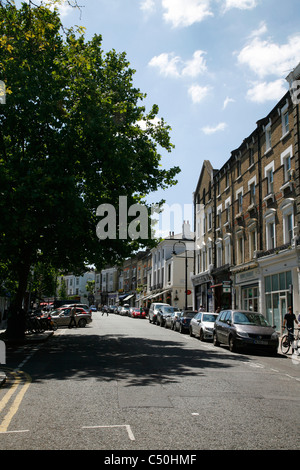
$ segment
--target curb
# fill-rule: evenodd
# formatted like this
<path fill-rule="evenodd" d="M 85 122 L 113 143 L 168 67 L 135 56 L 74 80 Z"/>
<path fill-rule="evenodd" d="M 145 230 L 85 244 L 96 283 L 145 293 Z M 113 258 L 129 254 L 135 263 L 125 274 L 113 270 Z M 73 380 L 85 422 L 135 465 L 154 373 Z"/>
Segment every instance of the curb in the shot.
<path fill-rule="evenodd" d="M 20 340 L 9 340 L 0 335 L 0 339 L 9 345 L 13 345 L 17 346 L 35 343 L 40 343 L 44 342 L 55 333 L 53 331 L 49 331 L 47 332 L 30 335 L 25 335 L 25 338 Z M 5 372 L 0 370 L 0 388 L 6 381 L 6 374 Z M 1 368 L 1 363 L 0 366 Z"/>

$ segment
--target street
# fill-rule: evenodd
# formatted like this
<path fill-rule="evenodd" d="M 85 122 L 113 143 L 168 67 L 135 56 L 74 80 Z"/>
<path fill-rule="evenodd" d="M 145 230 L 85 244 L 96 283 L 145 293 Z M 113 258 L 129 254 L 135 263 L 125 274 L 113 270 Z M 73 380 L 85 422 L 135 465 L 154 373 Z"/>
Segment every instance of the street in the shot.
<path fill-rule="evenodd" d="M 210 342 L 201 342 L 196 338 L 151 324 L 147 321 L 112 314 L 103 316 L 97 311 L 90 326 L 76 329 L 59 328 L 45 343 L 8 348 L 6 364 L 7 381 L 0 389 L 0 450 L 83 450 L 128 451 L 147 450 L 174 451 L 229 450 L 299 450 L 300 362 L 284 356 L 271 357 L 261 354 L 231 353 L 226 346 L 216 347 Z"/>

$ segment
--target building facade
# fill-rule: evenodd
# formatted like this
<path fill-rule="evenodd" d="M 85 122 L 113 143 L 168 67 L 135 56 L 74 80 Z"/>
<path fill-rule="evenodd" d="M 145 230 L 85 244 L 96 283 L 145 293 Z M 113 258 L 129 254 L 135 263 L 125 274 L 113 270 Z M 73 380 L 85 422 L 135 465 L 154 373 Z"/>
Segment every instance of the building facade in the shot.
<path fill-rule="evenodd" d="M 287 92 L 266 117 L 258 121 L 254 130 L 231 155 L 220 170 L 213 169 L 208 161 L 204 161 L 199 180 L 194 195 L 194 207 L 196 234 L 195 265 L 193 280 L 195 308 L 201 304 L 209 311 L 219 308 L 237 307 L 261 312 L 280 330 L 283 317 L 289 305 L 293 306 L 295 313 L 300 312 L 299 295 L 299 270 L 300 262 L 299 227 L 299 190 L 300 186 L 299 173 L 299 105 L 292 101 L 290 92 Z"/>

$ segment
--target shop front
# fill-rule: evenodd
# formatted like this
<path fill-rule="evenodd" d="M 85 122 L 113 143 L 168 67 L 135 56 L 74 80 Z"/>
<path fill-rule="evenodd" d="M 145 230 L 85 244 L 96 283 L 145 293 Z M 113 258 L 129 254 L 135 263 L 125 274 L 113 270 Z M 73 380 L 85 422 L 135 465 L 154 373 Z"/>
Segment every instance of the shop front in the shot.
<path fill-rule="evenodd" d="M 213 277 L 208 273 L 204 273 L 206 274 L 201 274 L 192 276 L 192 281 L 194 293 L 194 306 L 197 312 L 202 305 L 205 311 L 210 312 L 214 312 L 213 292 L 211 286 L 213 282 Z"/>
<path fill-rule="evenodd" d="M 232 270 L 233 274 L 233 282 L 234 298 L 235 308 L 239 308 L 245 310 L 256 312 L 261 312 L 260 297 L 260 271 L 256 264 L 254 268 L 249 267 L 245 270 L 241 270 L 240 272 Z"/>
<path fill-rule="evenodd" d="M 299 291 L 299 252 L 297 255 L 294 250 L 287 250 L 283 253 L 279 253 L 274 256 L 264 257 L 259 260 L 262 276 L 262 301 L 261 303 L 263 311 L 269 323 L 276 326 L 276 330 L 281 332 L 283 323 L 284 315 L 288 312 L 288 307 L 292 307 L 294 314 L 295 312 L 297 318 L 300 310 Z"/>
<path fill-rule="evenodd" d="M 225 266 L 221 268 L 217 268 L 212 272 L 213 278 L 213 282 L 211 286 L 213 295 L 214 309 L 213 311 L 226 309 L 232 309 L 232 289 L 231 274 L 229 270 L 229 266 Z"/>

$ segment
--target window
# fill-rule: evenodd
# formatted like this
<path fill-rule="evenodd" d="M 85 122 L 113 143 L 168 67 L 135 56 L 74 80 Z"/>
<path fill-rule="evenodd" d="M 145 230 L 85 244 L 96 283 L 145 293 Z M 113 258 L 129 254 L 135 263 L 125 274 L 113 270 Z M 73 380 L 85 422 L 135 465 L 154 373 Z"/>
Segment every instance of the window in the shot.
<path fill-rule="evenodd" d="M 287 134 L 289 133 L 289 119 L 288 106 L 288 102 L 281 110 L 282 128 L 282 135 L 283 137 Z"/>
<path fill-rule="evenodd" d="M 226 183 L 226 188 L 228 188 L 230 183 L 229 182 L 229 172 L 226 172 L 226 181 L 225 185 Z"/>
<path fill-rule="evenodd" d="M 248 181 L 248 187 L 250 195 L 250 205 L 255 204 L 255 195 L 256 181 L 256 177 L 255 177 Z"/>
<path fill-rule="evenodd" d="M 253 287 L 242 288 L 242 303 L 243 301 L 242 307 L 245 311 L 246 310 L 257 312 L 259 311 L 259 291 L 257 286 Z"/>
<path fill-rule="evenodd" d="M 286 182 L 290 181 L 291 177 L 291 166 L 292 150 L 292 146 L 291 146 L 285 150 L 281 155 L 281 164 L 283 165 L 284 177 L 284 182 Z"/>
<path fill-rule="evenodd" d="M 216 263 L 217 267 L 221 267 L 222 265 L 222 240 L 218 240 L 216 243 Z"/>
<path fill-rule="evenodd" d="M 239 232 L 237 235 L 237 264 L 242 264 L 244 261 L 244 241 L 243 232 Z"/>
<path fill-rule="evenodd" d="M 229 223 L 230 221 L 230 210 L 231 198 L 228 198 L 225 202 L 225 219 L 226 217 L 225 223 Z"/>
<path fill-rule="evenodd" d="M 208 228 L 207 226 L 208 230 L 210 230 L 212 229 L 212 209 L 210 208 L 209 207 L 207 216 Z"/>
<path fill-rule="evenodd" d="M 239 160 L 237 160 L 237 177 L 238 179 L 241 175 L 241 161 Z"/>
<path fill-rule="evenodd" d="M 255 226 L 251 229 L 249 229 L 249 253 L 250 259 L 252 259 L 254 255 L 254 253 L 257 249 L 257 233 L 256 226 Z"/>
<path fill-rule="evenodd" d="M 270 169 L 267 173 L 267 194 L 273 193 L 273 189 L 274 189 L 273 185 L 274 181 L 273 169 Z"/>
<path fill-rule="evenodd" d="M 254 152 L 253 148 L 249 148 L 249 167 L 253 165 L 254 165 Z"/>
<path fill-rule="evenodd" d="M 225 264 L 231 264 L 231 238 L 232 237 L 228 236 L 224 238 L 224 242 L 225 244 L 224 248 Z"/>
<path fill-rule="evenodd" d="M 264 169 L 264 174 L 267 182 L 267 186 L 266 191 L 267 189 L 267 195 L 272 194 L 274 191 L 274 161 L 271 161 Z"/>
<path fill-rule="evenodd" d="M 237 212 L 240 213 L 242 212 L 243 208 L 243 187 L 236 192 L 237 206 Z"/>
<path fill-rule="evenodd" d="M 217 211 L 216 226 L 217 228 L 221 228 L 221 223 L 222 223 L 221 219 L 222 211 L 222 205 L 221 205 L 217 207 Z"/>
<path fill-rule="evenodd" d="M 269 122 L 269 123 L 265 128 L 265 135 L 266 147 L 265 151 L 267 152 L 272 148 L 271 133 L 271 122 Z"/>
<path fill-rule="evenodd" d="M 293 235 L 294 219 L 294 199 L 290 198 L 291 199 L 286 199 L 280 206 L 281 212 L 282 210 L 283 220 L 283 240 L 284 244 L 288 244 L 287 243 L 291 244 L 294 234 Z"/>
<path fill-rule="evenodd" d="M 203 272 L 206 271 L 206 247 L 203 247 L 202 250 L 202 270 Z"/>
<path fill-rule="evenodd" d="M 267 250 L 271 250 L 271 249 L 275 248 L 276 244 L 275 220 L 276 209 L 269 209 L 266 213 L 264 217 L 266 226 L 266 240 Z"/>

